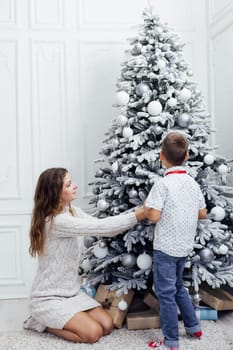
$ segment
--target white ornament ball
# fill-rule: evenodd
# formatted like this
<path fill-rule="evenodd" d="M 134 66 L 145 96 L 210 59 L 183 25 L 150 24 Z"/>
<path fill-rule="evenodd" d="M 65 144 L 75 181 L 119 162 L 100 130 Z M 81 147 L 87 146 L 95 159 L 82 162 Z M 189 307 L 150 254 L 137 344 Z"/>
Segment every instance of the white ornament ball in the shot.
<path fill-rule="evenodd" d="M 138 196 L 138 192 L 134 189 L 131 189 L 129 192 L 129 197 L 132 198 L 136 198 Z"/>
<path fill-rule="evenodd" d="M 177 105 L 177 99 L 175 98 L 169 98 L 167 102 L 167 104 L 171 107 L 176 107 Z"/>
<path fill-rule="evenodd" d="M 124 138 L 129 139 L 133 134 L 133 130 L 129 127 L 124 127 L 123 132 L 124 133 L 122 133 Z"/>
<path fill-rule="evenodd" d="M 127 310 L 128 306 L 128 305 L 125 300 L 121 299 L 119 303 L 118 302 L 118 306 L 119 310 L 123 311 Z"/>
<path fill-rule="evenodd" d="M 150 89 L 148 85 L 144 83 L 141 83 L 137 85 L 136 88 L 136 94 L 139 96 L 143 96 L 143 94 L 148 93 L 149 93 Z"/>
<path fill-rule="evenodd" d="M 159 135 L 163 133 L 163 128 L 161 126 L 157 125 L 154 127 L 153 126 L 153 130 L 156 135 Z"/>
<path fill-rule="evenodd" d="M 180 127 L 187 128 L 189 125 L 191 121 L 191 116 L 187 113 L 181 113 L 183 114 L 179 115 L 177 122 Z"/>
<path fill-rule="evenodd" d="M 149 113 L 149 114 L 153 115 L 157 115 L 161 113 L 162 111 L 162 106 L 160 102 L 158 101 L 152 101 L 148 104 L 147 109 Z"/>
<path fill-rule="evenodd" d="M 118 163 L 116 160 L 111 166 L 112 170 L 114 173 L 117 172 L 118 168 Z"/>
<path fill-rule="evenodd" d="M 147 254 L 144 251 L 144 253 L 139 255 L 137 259 L 137 264 L 139 268 L 145 270 L 143 269 L 148 269 L 150 268 L 152 264 L 152 260 L 151 256 Z"/>
<path fill-rule="evenodd" d="M 179 98 L 180 100 L 184 102 L 189 100 L 190 99 L 192 94 L 190 90 L 186 88 L 184 88 L 180 91 Z"/>
<path fill-rule="evenodd" d="M 214 156 L 210 154 L 206 154 L 204 157 L 204 159 L 203 159 L 205 164 L 208 165 L 212 165 L 214 163 L 215 159 L 215 157 Z"/>
<path fill-rule="evenodd" d="M 214 215 L 213 219 L 216 221 L 222 221 L 224 219 L 225 215 L 225 211 L 222 207 L 218 206 L 216 206 L 212 208 L 210 212 L 210 213 Z"/>
<path fill-rule="evenodd" d="M 125 116 L 120 114 L 117 118 L 117 122 L 119 126 L 123 126 L 128 122 L 128 118 Z"/>
<path fill-rule="evenodd" d="M 85 273 L 86 272 L 89 271 L 91 268 L 90 260 L 88 259 L 84 259 L 81 264 L 81 267 Z"/>
<path fill-rule="evenodd" d="M 166 64 L 164 60 L 159 60 L 157 63 L 158 68 L 161 70 L 165 68 L 166 66 Z"/>
<path fill-rule="evenodd" d="M 105 211 L 109 206 L 109 205 L 104 199 L 100 199 L 97 203 L 97 208 L 101 211 Z"/>
<path fill-rule="evenodd" d="M 108 248 L 107 246 L 102 248 L 102 247 L 99 246 L 99 244 L 96 244 L 93 251 L 95 256 L 98 258 L 101 258 L 99 259 L 106 257 L 108 254 Z"/>
<path fill-rule="evenodd" d="M 127 92 L 123 91 L 120 91 L 116 93 L 116 103 L 119 105 L 126 105 L 129 101 L 129 94 Z"/>
<path fill-rule="evenodd" d="M 228 168 L 225 164 L 221 164 L 218 168 L 218 172 L 220 175 L 224 175 L 228 173 Z"/>
<path fill-rule="evenodd" d="M 229 249 L 228 248 L 226 245 L 222 244 L 221 244 L 219 248 L 219 253 L 223 255 L 227 254 Z"/>

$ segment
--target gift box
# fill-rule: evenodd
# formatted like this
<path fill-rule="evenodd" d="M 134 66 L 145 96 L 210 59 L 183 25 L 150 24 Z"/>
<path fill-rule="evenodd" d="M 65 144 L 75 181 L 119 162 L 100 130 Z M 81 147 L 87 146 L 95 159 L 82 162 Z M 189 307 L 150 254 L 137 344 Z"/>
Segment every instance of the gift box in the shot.
<path fill-rule="evenodd" d="M 125 320 L 127 314 L 128 308 L 130 305 L 132 301 L 134 296 L 134 292 L 132 290 L 128 290 L 128 294 L 123 294 L 119 297 L 116 297 L 116 291 L 111 291 L 107 290 L 105 285 L 101 284 L 98 288 L 96 293 L 95 298 L 112 317 L 113 318 L 114 326 L 117 328 L 121 328 Z M 120 310 L 118 306 L 118 304 L 123 300 L 126 302 L 127 306 L 128 307 L 124 310 Z"/>
<path fill-rule="evenodd" d="M 195 310 L 197 316 L 199 320 L 214 320 L 214 321 L 218 319 L 218 314 L 217 310 L 214 309 L 207 306 L 198 306 L 200 307 L 196 307 Z"/>
<path fill-rule="evenodd" d="M 206 285 L 202 285 L 202 286 L 199 292 L 201 296 L 201 300 L 206 304 L 216 310 L 233 310 L 233 295 L 229 292 L 221 288 L 212 289 L 212 288 Z"/>
<path fill-rule="evenodd" d="M 126 323 L 128 329 L 131 330 L 141 329 L 154 328 L 160 328 L 160 321 L 159 314 L 152 310 L 147 310 L 145 311 L 136 312 L 132 313 L 128 313 Z"/>
<path fill-rule="evenodd" d="M 156 296 L 151 292 L 146 294 L 143 300 L 143 302 L 147 305 L 153 310 L 159 313 L 159 302 Z"/>

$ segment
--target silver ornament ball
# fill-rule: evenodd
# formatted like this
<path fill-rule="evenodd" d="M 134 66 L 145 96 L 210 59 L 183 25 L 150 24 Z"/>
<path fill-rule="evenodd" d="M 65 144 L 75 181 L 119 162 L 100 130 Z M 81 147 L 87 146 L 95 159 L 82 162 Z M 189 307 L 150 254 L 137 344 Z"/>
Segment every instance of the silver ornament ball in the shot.
<path fill-rule="evenodd" d="M 122 256 L 121 262 L 123 266 L 129 268 L 133 267 L 136 263 L 136 256 L 134 254 L 130 253 L 127 253 Z"/>
<path fill-rule="evenodd" d="M 214 259 L 214 255 L 213 251 L 209 248 L 203 248 L 199 253 L 200 259 L 203 264 L 209 263 Z"/>
<path fill-rule="evenodd" d="M 177 122 L 179 126 L 183 128 L 187 128 L 189 125 L 191 121 L 191 116 L 187 113 L 181 113 L 183 114 L 179 115 Z"/>

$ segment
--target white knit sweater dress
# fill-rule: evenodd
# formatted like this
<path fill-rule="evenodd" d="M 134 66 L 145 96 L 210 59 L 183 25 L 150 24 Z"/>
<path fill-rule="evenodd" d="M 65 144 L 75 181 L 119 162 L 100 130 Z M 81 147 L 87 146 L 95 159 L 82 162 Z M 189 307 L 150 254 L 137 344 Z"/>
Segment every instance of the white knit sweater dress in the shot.
<path fill-rule="evenodd" d="M 87 214 L 77 207 L 73 207 L 76 212 L 76 218 L 69 213 L 68 208 L 54 218 L 52 224 L 49 219 L 45 225 L 45 232 L 44 255 L 39 257 L 37 273 L 33 284 L 29 301 L 29 308 L 30 316 L 24 323 L 24 328 L 37 330 L 38 332 L 42 332 L 48 327 L 52 328 L 63 329 L 64 325 L 78 312 L 90 309 L 100 305 L 98 302 L 80 290 L 81 279 L 78 273 L 80 258 L 83 251 L 83 240 L 85 235 L 110 237 L 123 232 L 135 225 L 137 221 L 134 212 L 106 218 L 100 219 L 95 218 Z"/>

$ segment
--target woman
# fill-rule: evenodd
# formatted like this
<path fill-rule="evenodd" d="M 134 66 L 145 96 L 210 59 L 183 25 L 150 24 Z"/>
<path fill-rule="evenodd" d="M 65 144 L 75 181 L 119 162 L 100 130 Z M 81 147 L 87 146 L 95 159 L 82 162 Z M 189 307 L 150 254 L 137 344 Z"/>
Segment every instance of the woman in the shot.
<path fill-rule="evenodd" d="M 138 208 L 133 212 L 101 219 L 94 218 L 77 207 L 71 206 L 71 202 L 77 198 L 77 185 L 73 183 L 69 172 L 63 168 L 52 168 L 44 171 L 40 176 L 35 191 L 33 212 L 30 231 L 30 254 L 34 256 L 38 255 L 39 262 L 29 301 L 30 316 L 24 323 L 24 328 L 36 330 L 40 332 L 46 331 L 70 341 L 76 342 L 93 343 L 99 340 L 102 336 L 110 333 L 113 328 L 113 322 L 111 316 L 102 308 L 98 302 L 80 290 L 81 279 L 78 273 L 79 263 L 83 248 L 83 239 L 85 235 L 98 236 L 107 236 L 111 237 L 123 232 L 135 225 L 140 220 L 145 219 L 143 208 Z"/>

